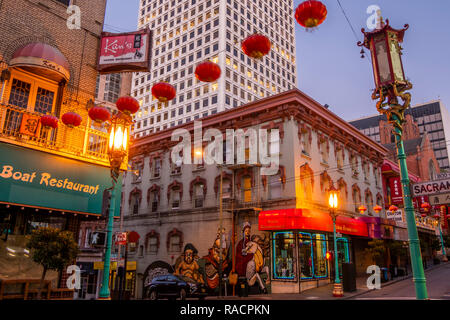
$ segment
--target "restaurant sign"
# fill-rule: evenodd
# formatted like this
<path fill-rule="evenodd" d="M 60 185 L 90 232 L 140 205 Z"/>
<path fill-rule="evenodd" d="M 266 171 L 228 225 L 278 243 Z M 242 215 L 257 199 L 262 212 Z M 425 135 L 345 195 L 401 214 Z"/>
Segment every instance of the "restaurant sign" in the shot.
<path fill-rule="evenodd" d="M 104 190 L 111 187 L 110 168 L 87 163 L 43 152 L 4 143 L 0 143 L 0 202 L 9 203 L 20 205 L 100 215 L 102 213 L 103 195 Z M 120 208 L 120 191 L 117 191 L 116 208 Z M 116 215 L 120 216 L 119 209 Z"/>
<path fill-rule="evenodd" d="M 399 209 L 395 211 L 386 211 L 387 220 L 388 219 L 393 220 L 399 222 L 403 222 L 403 216 L 402 211 L 403 210 Z"/>
<path fill-rule="evenodd" d="M 446 180 L 442 180 L 430 181 L 421 183 L 413 184 L 412 186 L 413 192 L 413 196 L 431 195 L 449 193 L 450 191 L 450 179 L 444 179 Z"/>
<path fill-rule="evenodd" d="M 103 32 L 101 36 L 98 62 L 97 69 L 101 74 L 109 73 L 128 72 L 137 72 L 135 71 L 150 72 L 149 67 L 151 47 L 151 32 L 149 28 L 129 33 L 113 33 Z"/>

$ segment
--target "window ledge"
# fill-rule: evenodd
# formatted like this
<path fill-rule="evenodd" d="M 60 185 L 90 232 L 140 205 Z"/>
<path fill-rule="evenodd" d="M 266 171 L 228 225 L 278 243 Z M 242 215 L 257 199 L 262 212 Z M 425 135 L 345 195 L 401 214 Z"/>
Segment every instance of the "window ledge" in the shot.
<path fill-rule="evenodd" d="M 149 180 L 151 181 L 158 180 L 162 177 L 160 176 L 156 177 L 151 177 Z"/>
<path fill-rule="evenodd" d="M 327 162 L 321 161 L 320 165 L 326 168 L 329 168 L 329 164 Z"/>
<path fill-rule="evenodd" d="M 302 151 L 301 156 L 302 157 L 308 160 L 311 160 L 312 159 L 310 155 Z"/>
<path fill-rule="evenodd" d="M 342 174 L 345 174 L 345 172 L 342 168 L 338 168 L 337 171 L 338 172 Z"/>
<path fill-rule="evenodd" d="M 183 174 L 180 172 L 176 173 L 171 173 L 170 176 L 180 176 Z"/>
<path fill-rule="evenodd" d="M 201 167 L 197 167 L 192 169 L 192 172 L 197 172 L 204 171 L 205 170 L 205 166 Z"/>

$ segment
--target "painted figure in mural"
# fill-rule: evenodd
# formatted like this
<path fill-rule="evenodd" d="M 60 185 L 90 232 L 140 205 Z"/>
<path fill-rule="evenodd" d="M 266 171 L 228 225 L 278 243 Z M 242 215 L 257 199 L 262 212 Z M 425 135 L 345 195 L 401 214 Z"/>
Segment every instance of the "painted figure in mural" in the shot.
<path fill-rule="evenodd" d="M 267 277 L 266 283 L 269 283 L 270 279 L 268 267 L 264 265 L 264 253 L 266 245 L 264 244 L 267 242 L 258 235 L 254 235 L 250 238 L 251 230 L 251 226 L 247 221 L 243 227 L 244 238 L 238 243 L 236 250 L 236 271 L 239 276 L 245 276 L 250 287 L 253 286 L 257 280 L 261 290 L 266 294 L 267 290 L 260 276 L 260 273 L 266 273 Z"/>
<path fill-rule="evenodd" d="M 199 283 L 204 283 L 203 278 L 199 271 L 199 266 L 196 260 L 198 259 L 197 253 L 198 253 L 197 249 L 190 243 L 185 245 L 183 253 L 177 260 L 175 264 L 175 268 L 174 275 L 182 275 L 190 278 Z"/>
<path fill-rule="evenodd" d="M 208 255 L 203 257 L 205 261 L 205 265 L 206 281 L 209 288 L 214 289 L 218 287 L 219 283 L 219 273 L 220 257 L 220 253 L 222 253 L 222 275 L 226 274 L 229 265 L 228 256 L 228 249 L 222 245 L 222 249 L 220 249 L 220 234 L 218 233 L 212 247 L 208 251 Z M 222 238 L 224 242 L 225 239 Z"/>

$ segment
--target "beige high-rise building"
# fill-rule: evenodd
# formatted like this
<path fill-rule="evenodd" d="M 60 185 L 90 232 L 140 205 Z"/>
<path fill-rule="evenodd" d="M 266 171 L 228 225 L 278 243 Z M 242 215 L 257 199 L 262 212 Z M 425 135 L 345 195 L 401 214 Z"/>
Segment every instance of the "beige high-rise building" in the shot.
<path fill-rule="evenodd" d="M 132 96 L 139 100 L 142 106 L 141 111 L 136 114 L 133 134 L 137 138 L 226 110 L 297 87 L 295 48 L 293 0 L 274 0 L 270 1 L 252 0 L 187 0 L 183 1 L 167 0 L 141 0 L 138 18 L 138 29 L 149 28 L 153 31 L 150 73 L 137 73 L 133 74 Z M 241 41 L 255 33 L 265 34 L 272 42 L 272 51 L 261 60 L 254 60 L 244 54 L 241 49 Z M 159 81 L 166 81 L 175 86 L 178 95 L 166 107 L 158 109 L 156 100 L 152 99 L 151 86 Z M 221 77 L 214 83 L 199 82 L 194 75 L 196 64 L 206 60 L 211 60 L 219 64 L 222 71 Z"/>

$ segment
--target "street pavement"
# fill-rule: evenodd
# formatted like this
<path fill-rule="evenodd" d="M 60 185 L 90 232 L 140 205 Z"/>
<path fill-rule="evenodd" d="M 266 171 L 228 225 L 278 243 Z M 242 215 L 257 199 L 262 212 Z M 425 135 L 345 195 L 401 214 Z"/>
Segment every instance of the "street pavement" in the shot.
<path fill-rule="evenodd" d="M 369 290 L 366 285 L 367 278 L 357 278 L 357 290 L 354 292 L 344 292 L 344 297 L 340 298 L 336 298 L 332 296 L 333 284 L 323 286 L 305 291 L 299 294 L 285 294 L 277 293 L 261 295 L 252 295 L 248 297 L 234 297 L 230 296 L 224 297 L 208 297 L 205 299 L 234 300 L 335 300 L 339 299 L 358 300 L 406 300 L 415 299 L 415 289 L 411 273 L 409 276 L 397 278 L 388 282 L 381 284 L 381 289 L 377 290 Z M 427 288 L 430 299 L 437 299 L 450 300 L 450 262 L 433 266 L 425 270 Z"/>

